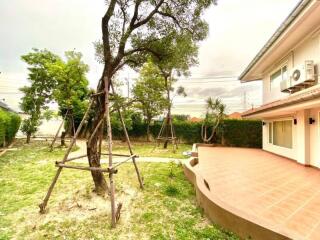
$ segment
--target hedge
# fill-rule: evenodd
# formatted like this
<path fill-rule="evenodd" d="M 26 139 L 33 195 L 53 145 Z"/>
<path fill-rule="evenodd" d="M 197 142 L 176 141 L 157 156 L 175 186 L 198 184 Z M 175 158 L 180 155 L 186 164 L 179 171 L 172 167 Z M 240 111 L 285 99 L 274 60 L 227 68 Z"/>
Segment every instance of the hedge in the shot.
<path fill-rule="evenodd" d="M 262 122 L 254 120 L 241 120 L 225 119 L 217 132 L 217 136 L 215 136 L 215 143 L 222 144 L 226 146 L 262 148 Z M 186 121 L 179 121 L 174 124 L 176 135 L 181 142 L 190 143 L 198 143 L 202 142 L 201 135 L 201 123 L 194 123 Z M 132 128 L 128 131 L 131 138 L 146 138 L 146 134 L 147 128 L 146 124 L 142 123 L 133 123 Z M 161 126 L 161 122 L 155 122 L 150 128 L 153 138 L 156 138 L 160 130 Z M 113 134 L 115 138 L 123 138 L 123 132 L 113 128 Z"/>
<path fill-rule="evenodd" d="M 230 146 L 241 147 L 245 147 L 262 148 L 262 121 L 246 120 L 235 120 L 229 119 L 224 121 L 223 128 L 223 134 L 222 132 L 223 140 L 223 145 Z"/>
<path fill-rule="evenodd" d="M 0 109 L 0 146 L 6 146 L 12 142 L 20 126 L 21 120 L 20 116 L 14 113 L 5 111 Z"/>

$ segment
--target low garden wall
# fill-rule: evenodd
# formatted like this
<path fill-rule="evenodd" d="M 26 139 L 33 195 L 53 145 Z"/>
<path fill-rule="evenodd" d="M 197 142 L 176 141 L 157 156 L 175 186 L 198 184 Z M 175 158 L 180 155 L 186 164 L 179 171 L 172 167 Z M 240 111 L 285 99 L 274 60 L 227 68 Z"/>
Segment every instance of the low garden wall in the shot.
<path fill-rule="evenodd" d="M 9 145 L 13 140 L 16 134 L 19 129 L 21 121 L 21 119 L 17 114 L 10 112 L 5 111 L 0 109 L 0 146 L 3 147 Z"/>

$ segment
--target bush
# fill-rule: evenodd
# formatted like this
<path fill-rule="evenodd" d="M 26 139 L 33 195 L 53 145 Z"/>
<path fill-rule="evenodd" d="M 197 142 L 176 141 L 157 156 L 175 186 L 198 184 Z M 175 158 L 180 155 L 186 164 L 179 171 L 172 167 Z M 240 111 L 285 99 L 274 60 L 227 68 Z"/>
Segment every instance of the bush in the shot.
<path fill-rule="evenodd" d="M 9 112 L 2 110 L 0 110 L 0 146 L 6 146 L 12 142 L 20 126 L 21 120 L 21 119 L 17 114 Z"/>
<path fill-rule="evenodd" d="M 226 146 L 244 147 L 262 148 L 262 125 L 261 121 L 251 120 L 241 120 L 225 119 L 218 130 L 215 139 L 215 143 L 220 143 Z M 198 143 L 202 142 L 201 135 L 201 123 L 196 123 L 185 121 L 178 121 L 174 123 L 174 127 L 176 134 L 177 138 L 182 142 L 187 143 Z M 128 131 L 131 138 L 146 138 L 146 134 L 147 128 L 146 124 L 142 123 L 133 123 L 132 128 Z M 161 128 L 162 122 L 155 122 L 151 127 L 151 132 L 154 138 L 156 138 Z M 115 138 L 121 138 L 123 135 L 122 131 L 116 130 L 118 129 L 113 129 L 113 131 Z"/>

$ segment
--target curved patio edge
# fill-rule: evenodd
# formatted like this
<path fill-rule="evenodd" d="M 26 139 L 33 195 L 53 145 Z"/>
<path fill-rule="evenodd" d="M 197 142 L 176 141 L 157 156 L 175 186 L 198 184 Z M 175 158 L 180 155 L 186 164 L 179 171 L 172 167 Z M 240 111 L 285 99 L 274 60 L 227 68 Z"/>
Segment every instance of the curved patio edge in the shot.
<path fill-rule="evenodd" d="M 232 231 L 237 234 L 242 238 L 248 238 L 261 240 L 266 239 L 280 240 L 285 239 L 290 239 L 285 233 L 281 233 L 281 229 L 276 229 L 276 227 L 257 219 L 253 219 L 253 217 L 246 213 L 242 212 L 219 199 L 218 197 L 210 196 L 210 191 L 203 178 L 196 171 L 195 166 L 198 162 L 197 158 L 191 158 L 183 164 L 184 173 L 187 178 L 194 186 L 196 190 L 196 195 L 197 201 L 199 205 L 204 211 L 207 217 L 213 222 L 228 230 Z"/>

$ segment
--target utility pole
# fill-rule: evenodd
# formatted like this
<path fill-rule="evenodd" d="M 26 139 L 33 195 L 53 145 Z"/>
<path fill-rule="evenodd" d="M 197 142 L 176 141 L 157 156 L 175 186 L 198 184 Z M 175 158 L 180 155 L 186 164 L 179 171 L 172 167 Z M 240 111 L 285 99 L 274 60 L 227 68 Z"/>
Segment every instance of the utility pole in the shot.
<path fill-rule="evenodd" d="M 243 106 L 244 112 L 247 108 L 247 96 L 246 91 L 244 91 L 243 96 Z"/>

